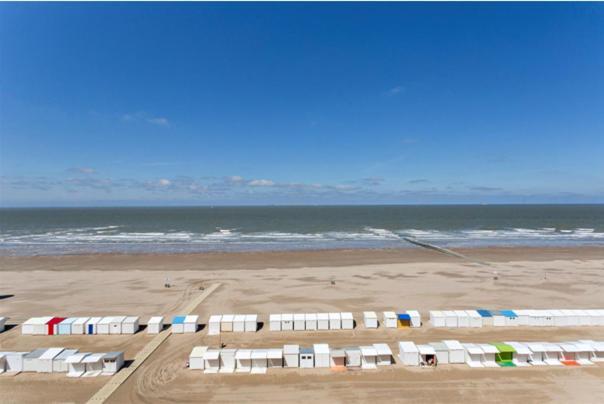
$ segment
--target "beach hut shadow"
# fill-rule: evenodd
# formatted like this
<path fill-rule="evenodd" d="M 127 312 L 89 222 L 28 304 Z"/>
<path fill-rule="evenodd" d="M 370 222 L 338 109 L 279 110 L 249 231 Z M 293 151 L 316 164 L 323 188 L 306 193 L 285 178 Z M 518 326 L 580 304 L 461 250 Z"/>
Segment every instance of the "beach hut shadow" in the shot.
<path fill-rule="evenodd" d="M 264 326 L 264 322 L 260 321 L 258 322 L 257 323 L 257 331 L 258 331 L 262 330 Z"/>
<path fill-rule="evenodd" d="M 14 294 L 8 294 L 4 295 L 0 295 L 0 300 L 11 298 L 15 296 Z"/>

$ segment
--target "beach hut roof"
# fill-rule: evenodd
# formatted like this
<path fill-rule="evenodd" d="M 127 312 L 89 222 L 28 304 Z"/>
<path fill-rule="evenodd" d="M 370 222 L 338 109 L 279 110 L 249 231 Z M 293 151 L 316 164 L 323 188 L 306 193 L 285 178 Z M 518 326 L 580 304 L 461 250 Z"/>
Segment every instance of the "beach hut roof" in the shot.
<path fill-rule="evenodd" d="M 542 343 L 527 343 L 528 348 L 533 352 L 546 352 L 546 350 Z"/>
<path fill-rule="evenodd" d="M 317 319 L 320 320 L 329 320 L 329 314 L 327 313 L 317 313 Z"/>
<path fill-rule="evenodd" d="M 298 314 L 294 314 L 294 321 L 298 321 L 305 320 L 306 317 L 305 314 L 301 313 L 296 313 Z"/>
<path fill-rule="evenodd" d="M 283 313 L 281 316 L 283 321 L 293 321 L 294 315 L 291 313 Z M 327 317 L 327 314 L 326 315 Z"/>
<path fill-rule="evenodd" d="M 470 318 L 471 317 L 478 318 L 482 316 L 475 310 L 466 310 L 466 312 Z"/>
<path fill-rule="evenodd" d="M 90 353 L 77 353 L 73 355 L 72 355 L 67 358 L 66 357 L 65 363 L 81 363 L 86 356 L 90 355 Z"/>
<path fill-rule="evenodd" d="M 494 346 L 490 344 L 478 344 L 478 345 L 482 350 L 485 354 L 494 354 L 499 353 L 498 349 Z"/>
<path fill-rule="evenodd" d="M 419 316 L 419 311 L 415 310 L 406 310 L 407 314 L 413 317 L 415 317 Z"/>
<path fill-rule="evenodd" d="M 308 320 L 312 321 L 316 321 L 317 319 L 317 313 L 307 313 L 305 314 L 305 318 L 308 322 Z"/>
<path fill-rule="evenodd" d="M 268 354 L 266 350 L 262 350 L 256 349 L 258 350 L 253 350 L 251 356 L 252 359 L 267 359 Z"/>
<path fill-rule="evenodd" d="M 234 322 L 244 322 L 246 318 L 246 316 L 242 314 L 239 314 L 234 316 Z"/>
<path fill-rule="evenodd" d="M 195 346 L 191 352 L 190 357 L 203 357 L 208 348 L 207 346 Z"/>
<path fill-rule="evenodd" d="M 563 352 L 562 347 L 561 349 L 560 345 L 552 343 L 543 343 L 543 345 L 546 350 L 546 352 Z"/>
<path fill-rule="evenodd" d="M 353 314 L 350 312 L 342 312 L 341 315 L 341 319 L 344 320 L 353 320 Z"/>
<path fill-rule="evenodd" d="M 459 341 L 455 340 L 443 340 L 443 342 L 447 347 L 447 348 L 451 350 L 452 349 L 456 350 L 463 349 L 463 347 Z"/>
<path fill-rule="evenodd" d="M 604 352 L 604 342 L 599 341 L 587 340 L 579 340 L 579 342 L 587 344 L 591 346 L 594 351 L 599 352 Z"/>
<path fill-rule="evenodd" d="M 133 323 L 139 321 L 139 317 L 137 316 L 128 316 L 130 317 L 126 317 L 124 320 L 125 323 Z"/>
<path fill-rule="evenodd" d="M 226 314 L 222 316 L 222 321 L 225 322 L 233 322 L 234 320 L 234 315 L 232 314 Z"/>
<path fill-rule="evenodd" d="M 436 352 L 432 346 L 425 344 L 420 344 L 422 345 L 417 345 L 418 350 L 421 355 L 436 355 Z"/>
<path fill-rule="evenodd" d="M 251 359 L 252 355 L 252 350 L 250 349 L 238 349 L 235 355 L 235 359 L 242 360 Z"/>
<path fill-rule="evenodd" d="M 517 315 L 514 311 L 510 310 L 501 310 L 501 314 L 507 317 L 514 318 L 518 317 L 517 316 Z"/>
<path fill-rule="evenodd" d="M 53 317 L 48 321 L 44 324 L 50 325 L 48 326 L 59 324 L 64 322 L 67 323 L 67 319 L 62 317 Z"/>
<path fill-rule="evenodd" d="M 73 355 L 77 353 L 79 351 L 76 349 L 65 349 L 58 355 L 53 359 L 56 360 L 64 360 L 68 357 Z"/>
<path fill-rule="evenodd" d="M 258 315 L 256 314 L 246 314 L 245 317 L 245 321 L 257 321 L 258 317 Z"/>
<path fill-rule="evenodd" d="M 174 318 L 173 316 L 172 324 L 183 324 L 185 320 L 186 316 L 175 316 Z"/>
<path fill-rule="evenodd" d="M 82 363 L 96 363 L 101 361 L 105 355 L 105 353 L 95 353 L 87 356 L 82 360 Z"/>
<path fill-rule="evenodd" d="M 73 324 L 75 325 L 79 325 L 84 324 L 91 318 L 87 317 L 78 317 L 74 322 Z"/>
<path fill-rule="evenodd" d="M 149 319 L 148 324 L 158 324 L 162 322 L 163 321 L 163 317 L 161 316 L 154 316 Z"/>
<path fill-rule="evenodd" d="M 300 353 L 303 354 L 313 354 L 314 352 L 312 348 L 300 348 Z"/>
<path fill-rule="evenodd" d="M 286 354 L 297 354 L 300 352 L 300 348 L 299 345 L 295 345 L 291 344 L 293 345 L 284 345 L 283 348 L 283 353 Z"/>
<path fill-rule="evenodd" d="M 448 348 L 446 344 L 442 342 L 435 342 L 428 344 L 435 348 L 435 350 L 442 351 L 448 351 Z"/>
<path fill-rule="evenodd" d="M 98 323 L 99 325 L 103 325 L 111 323 L 113 319 L 113 317 L 103 317 Z"/>
<path fill-rule="evenodd" d="M 209 360 L 216 360 L 218 359 L 220 355 L 220 351 L 216 349 L 208 349 L 204 354 L 204 359 Z"/>
<path fill-rule="evenodd" d="M 388 344 L 382 343 L 375 343 L 377 344 L 373 344 L 373 346 L 376 350 L 378 355 L 392 355 L 392 352 Z"/>
<path fill-rule="evenodd" d="M 338 320 L 336 319 L 341 319 L 341 313 L 337 312 L 331 312 L 328 314 L 331 321 L 331 319 Z"/>
<path fill-rule="evenodd" d="M 411 318 L 409 314 L 403 313 L 400 313 L 396 315 L 399 320 L 410 320 Z"/>
<path fill-rule="evenodd" d="M 376 356 L 379 354 L 374 346 L 360 346 L 359 348 L 363 356 Z"/>
<path fill-rule="evenodd" d="M 515 349 L 516 353 L 523 355 L 528 355 L 532 353 L 532 351 L 525 345 L 518 342 L 514 342 L 506 341 L 505 343 L 511 346 Z"/>
<path fill-rule="evenodd" d="M 195 323 L 198 321 L 199 317 L 198 315 L 187 315 L 184 320 L 184 323 Z"/>
<path fill-rule="evenodd" d="M 315 353 L 320 354 L 327 354 L 330 352 L 328 344 L 314 344 L 313 347 Z"/>
<path fill-rule="evenodd" d="M 39 359 L 53 359 L 58 355 L 64 350 L 64 348 L 60 348 L 56 347 L 58 348 L 50 348 L 39 357 Z"/>
<path fill-rule="evenodd" d="M 99 323 L 102 319 L 102 317 L 91 317 L 87 322 L 86 324 L 95 324 Z"/>
<path fill-rule="evenodd" d="M 455 310 L 454 312 L 458 317 L 462 316 L 460 317 L 467 317 L 469 316 L 467 312 L 463 310 Z"/>
<path fill-rule="evenodd" d="M 491 317 L 493 316 L 489 310 L 483 309 L 479 309 L 475 311 L 477 311 L 481 317 Z"/>
<path fill-rule="evenodd" d="M 369 318 L 377 318 L 377 314 L 375 312 L 369 311 L 365 311 L 367 312 L 363 312 L 363 316 Z"/>
<path fill-rule="evenodd" d="M 123 356 L 123 352 L 119 351 L 111 351 L 113 352 L 108 352 L 104 354 L 103 359 L 104 361 L 109 360 L 113 360 L 118 358 L 121 356 Z"/>
<path fill-rule="evenodd" d="M 507 344 L 499 342 L 495 342 L 490 344 L 497 348 L 497 350 L 501 353 L 514 353 L 516 352 L 514 348 L 511 346 Z"/>
<path fill-rule="evenodd" d="M 212 323 L 216 322 L 220 322 L 222 318 L 222 316 L 220 315 L 211 315 L 209 319 L 209 322 L 213 322 Z"/>
<path fill-rule="evenodd" d="M 128 317 L 124 316 L 114 316 L 116 317 L 112 317 L 112 321 L 110 322 L 117 322 L 122 323 Z"/>
<path fill-rule="evenodd" d="M 46 348 L 40 348 L 26 354 L 24 357 L 30 359 L 36 359 L 43 355 L 48 349 Z"/>
<path fill-rule="evenodd" d="M 483 351 L 478 345 L 474 344 L 462 344 L 465 350 L 469 353 L 475 355 L 479 355 L 483 353 Z"/>
<path fill-rule="evenodd" d="M 396 318 L 396 313 L 392 311 L 384 311 L 383 314 L 385 318 Z"/>
<path fill-rule="evenodd" d="M 280 314 L 270 314 L 269 319 L 269 321 L 281 321 L 282 319 L 282 315 Z"/>
<path fill-rule="evenodd" d="M 575 344 L 571 343 L 562 343 L 558 344 L 562 349 L 565 352 L 580 352 L 581 350 Z"/>
<path fill-rule="evenodd" d="M 267 358 L 270 359 L 278 359 L 283 358 L 283 350 L 279 348 L 272 348 L 274 349 L 269 349 L 267 353 Z"/>
<path fill-rule="evenodd" d="M 345 351 L 342 349 L 335 349 L 331 350 L 331 356 L 335 358 L 341 358 L 346 356 Z"/>
<path fill-rule="evenodd" d="M 444 313 L 442 311 L 438 310 L 433 310 L 429 312 L 430 314 L 430 316 L 440 317 L 444 315 Z"/>
<path fill-rule="evenodd" d="M 410 341 L 403 341 L 399 342 L 399 349 L 400 351 L 409 352 L 419 352 L 418 348 L 417 348 L 416 344 Z"/>
<path fill-rule="evenodd" d="M 33 317 L 31 318 L 30 318 L 23 323 L 23 325 L 35 325 L 46 324 L 50 319 L 51 321 L 52 317 Z"/>

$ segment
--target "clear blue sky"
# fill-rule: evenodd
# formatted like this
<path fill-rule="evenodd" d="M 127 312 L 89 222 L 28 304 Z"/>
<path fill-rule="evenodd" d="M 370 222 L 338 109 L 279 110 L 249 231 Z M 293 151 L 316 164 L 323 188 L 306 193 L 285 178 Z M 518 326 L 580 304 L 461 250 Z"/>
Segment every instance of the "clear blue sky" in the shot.
<path fill-rule="evenodd" d="M 0 4 L 0 202 L 3 206 L 345 203 L 413 203 L 604 202 L 604 4 L 370 4 L 4 4 Z"/>

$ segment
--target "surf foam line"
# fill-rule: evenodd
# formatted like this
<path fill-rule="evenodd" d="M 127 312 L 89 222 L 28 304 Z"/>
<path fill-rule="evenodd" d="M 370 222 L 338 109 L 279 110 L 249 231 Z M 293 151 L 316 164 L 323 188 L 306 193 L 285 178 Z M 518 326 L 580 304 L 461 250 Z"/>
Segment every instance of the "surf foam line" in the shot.
<path fill-rule="evenodd" d="M 446 248 L 441 247 L 425 242 L 416 239 L 411 237 L 403 237 L 404 240 L 410 243 L 426 249 L 432 250 L 448 255 L 452 256 L 469 261 L 480 264 L 481 265 L 490 266 L 489 263 L 477 260 L 451 250 Z"/>

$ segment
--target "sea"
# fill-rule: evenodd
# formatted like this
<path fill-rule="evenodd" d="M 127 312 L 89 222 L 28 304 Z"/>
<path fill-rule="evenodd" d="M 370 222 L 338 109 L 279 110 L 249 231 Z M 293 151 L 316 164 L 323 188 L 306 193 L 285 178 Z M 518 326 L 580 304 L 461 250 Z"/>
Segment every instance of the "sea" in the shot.
<path fill-rule="evenodd" d="M 406 205 L 402 206 L 268 206 L 194 207 L 120 207 L 84 208 L 0 208 L 0 256 L 25 256 L 100 253 L 173 253 L 339 249 L 416 248 L 404 238 L 411 238 L 445 248 L 458 247 L 468 248 L 498 246 L 604 246 L 604 205 Z"/>

